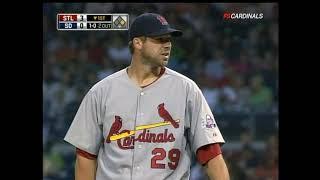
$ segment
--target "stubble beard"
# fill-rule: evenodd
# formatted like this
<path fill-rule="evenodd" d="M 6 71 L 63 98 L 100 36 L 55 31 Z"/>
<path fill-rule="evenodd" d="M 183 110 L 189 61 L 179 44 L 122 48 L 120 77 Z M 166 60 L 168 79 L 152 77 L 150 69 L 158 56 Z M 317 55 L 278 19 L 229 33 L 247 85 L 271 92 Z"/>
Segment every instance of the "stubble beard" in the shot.
<path fill-rule="evenodd" d="M 148 65 L 154 67 L 163 67 L 167 65 L 169 60 L 169 58 L 166 60 L 160 59 L 160 57 L 154 57 L 147 54 L 143 51 L 141 55 L 142 57 L 142 63 L 146 65 Z"/>

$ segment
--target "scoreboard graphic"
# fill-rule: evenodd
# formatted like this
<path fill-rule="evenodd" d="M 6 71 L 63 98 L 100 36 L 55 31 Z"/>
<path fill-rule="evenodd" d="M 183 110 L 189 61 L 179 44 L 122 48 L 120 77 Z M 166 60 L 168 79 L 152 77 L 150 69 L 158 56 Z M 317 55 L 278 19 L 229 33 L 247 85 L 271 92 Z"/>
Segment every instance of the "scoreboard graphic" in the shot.
<path fill-rule="evenodd" d="M 129 26 L 129 15 L 127 14 L 73 14 L 67 14 L 63 13 L 65 14 L 57 14 L 57 30 L 70 31 L 77 30 L 81 30 L 85 31 L 90 30 L 128 30 Z"/>

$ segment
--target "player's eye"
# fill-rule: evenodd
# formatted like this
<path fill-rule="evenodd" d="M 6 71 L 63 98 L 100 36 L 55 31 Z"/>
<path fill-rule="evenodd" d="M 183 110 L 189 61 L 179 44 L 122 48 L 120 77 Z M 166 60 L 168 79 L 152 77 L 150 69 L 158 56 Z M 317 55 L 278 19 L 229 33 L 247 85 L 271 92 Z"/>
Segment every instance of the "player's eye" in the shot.
<path fill-rule="evenodd" d="M 171 38 L 158 38 L 158 41 L 162 43 L 171 42 Z"/>
<path fill-rule="evenodd" d="M 157 38 L 150 38 L 154 41 L 160 43 L 164 43 L 171 42 L 171 38 L 169 37 L 161 37 Z"/>

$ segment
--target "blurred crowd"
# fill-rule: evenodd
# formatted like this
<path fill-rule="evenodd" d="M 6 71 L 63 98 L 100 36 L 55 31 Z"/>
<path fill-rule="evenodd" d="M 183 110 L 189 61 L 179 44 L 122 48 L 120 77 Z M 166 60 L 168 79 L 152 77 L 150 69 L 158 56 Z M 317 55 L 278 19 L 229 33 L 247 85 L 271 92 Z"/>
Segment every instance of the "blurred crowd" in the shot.
<path fill-rule="evenodd" d="M 43 8 L 43 156 L 43 168 L 44 180 L 65 180 L 73 179 L 74 148 L 63 142 L 63 138 L 73 119 L 82 99 L 92 85 L 111 74 L 129 65 L 131 57 L 128 47 L 128 36 L 127 31 L 58 31 L 56 27 L 57 13 L 128 13 L 130 20 L 145 12 L 154 12 L 163 15 L 174 28 L 180 29 L 184 32 L 184 36 L 173 40 L 173 47 L 168 67 L 183 74 L 192 79 L 198 84 L 214 114 L 242 113 L 249 114 L 263 113 L 278 116 L 278 62 L 279 58 L 278 25 L 278 5 L 274 3 L 202 3 L 198 4 L 178 3 L 146 3 L 142 4 L 136 3 L 44 3 Z M 262 148 L 253 147 L 255 136 L 251 128 L 246 128 L 238 137 L 239 148 L 229 148 L 224 150 L 226 160 L 233 180 L 273 180 L 278 179 L 278 140 L 276 127 L 273 133 L 266 134 Z M 263 19 L 255 20 L 227 20 L 222 18 L 225 12 L 263 13 Z M 193 163 L 191 180 L 206 179 L 201 167 L 197 163 Z"/>

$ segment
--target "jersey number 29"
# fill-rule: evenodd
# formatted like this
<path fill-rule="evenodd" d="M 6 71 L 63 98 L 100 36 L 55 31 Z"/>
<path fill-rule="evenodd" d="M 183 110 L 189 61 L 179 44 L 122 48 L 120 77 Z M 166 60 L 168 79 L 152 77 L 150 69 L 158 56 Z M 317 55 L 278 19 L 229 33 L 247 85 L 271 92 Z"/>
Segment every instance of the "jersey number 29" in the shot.
<path fill-rule="evenodd" d="M 165 169 L 165 164 L 157 162 L 158 161 L 162 160 L 166 158 L 166 151 L 162 148 L 156 148 L 152 150 L 152 155 L 156 155 L 151 158 L 151 168 L 161 169 Z M 171 170 L 175 170 L 178 165 L 180 157 L 180 150 L 178 149 L 171 149 L 168 153 L 168 157 L 170 161 L 169 163 L 168 161 L 168 165 Z"/>

